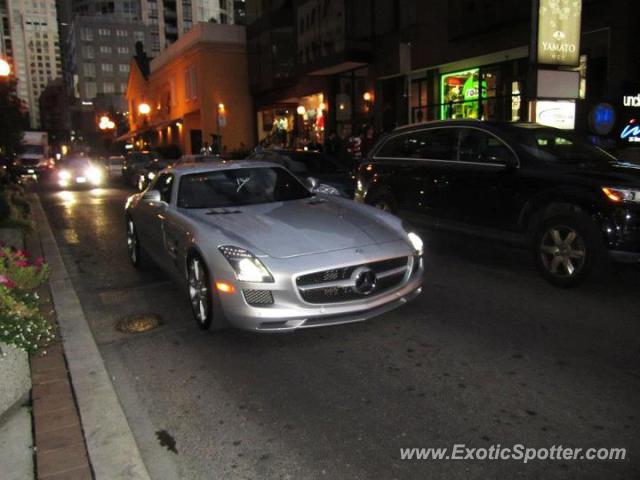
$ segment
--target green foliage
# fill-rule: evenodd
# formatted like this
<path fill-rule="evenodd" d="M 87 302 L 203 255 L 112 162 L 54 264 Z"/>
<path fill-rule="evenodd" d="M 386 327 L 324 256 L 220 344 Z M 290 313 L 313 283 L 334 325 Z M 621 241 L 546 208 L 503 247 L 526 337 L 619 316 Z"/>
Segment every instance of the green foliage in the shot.
<path fill-rule="evenodd" d="M 30 217 L 31 211 L 31 207 L 24 195 L 24 190 L 19 185 L 9 185 L 0 190 L 0 227 L 15 227 L 29 230 L 33 230 L 33 224 Z"/>
<path fill-rule="evenodd" d="M 0 79 L 0 119 L 0 155 L 9 157 L 10 158 L 20 151 L 22 135 L 23 130 L 26 128 L 26 120 L 20 108 L 21 103 L 16 94 L 16 81 L 8 81 Z"/>

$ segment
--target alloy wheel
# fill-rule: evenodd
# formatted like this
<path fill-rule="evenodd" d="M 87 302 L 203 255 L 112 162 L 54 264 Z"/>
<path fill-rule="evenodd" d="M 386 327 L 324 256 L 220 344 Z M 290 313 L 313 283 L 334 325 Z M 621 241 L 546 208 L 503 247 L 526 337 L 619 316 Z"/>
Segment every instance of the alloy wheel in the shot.
<path fill-rule="evenodd" d="M 129 257 L 131 261 L 134 265 L 137 264 L 138 258 L 138 246 L 135 229 L 134 225 L 132 220 L 127 220 L 127 246 Z"/>
<path fill-rule="evenodd" d="M 210 316 L 209 309 L 209 294 L 205 271 L 200 260 L 196 258 L 192 258 L 189 263 L 189 274 L 188 283 L 189 295 L 194 315 L 197 321 L 202 325 L 207 325 Z"/>
<path fill-rule="evenodd" d="M 542 263 L 547 272 L 553 276 L 560 279 L 566 279 L 574 277 L 580 273 L 584 267 L 587 253 L 585 242 L 579 232 L 568 226 L 555 226 L 548 229 L 543 236 L 540 245 L 540 252 Z"/>

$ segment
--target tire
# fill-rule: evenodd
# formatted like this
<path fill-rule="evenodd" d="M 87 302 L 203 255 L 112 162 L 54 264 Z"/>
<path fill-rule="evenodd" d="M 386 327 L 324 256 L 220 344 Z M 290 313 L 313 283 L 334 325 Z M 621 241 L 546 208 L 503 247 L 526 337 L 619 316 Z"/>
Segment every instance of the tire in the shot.
<path fill-rule="evenodd" d="M 131 218 L 127 218 L 127 250 L 129 259 L 134 267 L 141 270 L 145 267 L 146 262 L 144 258 L 142 249 L 134 222 Z"/>
<path fill-rule="evenodd" d="M 535 264 L 542 275 L 548 282 L 558 287 L 569 288 L 577 286 L 588 278 L 594 271 L 603 267 L 606 260 L 603 242 L 597 227 L 590 217 L 584 214 L 578 214 L 555 215 L 541 221 L 534 230 L 532 250 Z"/>
<path fill-rule="evenodd" d="M 213 283 L 209 274 L 206 264 L 198 254 L 193 254 L 188 257 L 187 264 L 187 289 L 192 312 L 195 320 L 199 328 L 203 330 L 220 330 L 226 327 L 221 310 L 216 308 L 217 304 L 214 296 Z"/>
<path fill-rule="evenodd" d="M 382 193 L 373 194 L 370 199 L 367 199 L 366 203 L 377 208 L 390 213 L 395 213 L 396 209 L 395 202 L 392 195 L 387 192 Z"/>

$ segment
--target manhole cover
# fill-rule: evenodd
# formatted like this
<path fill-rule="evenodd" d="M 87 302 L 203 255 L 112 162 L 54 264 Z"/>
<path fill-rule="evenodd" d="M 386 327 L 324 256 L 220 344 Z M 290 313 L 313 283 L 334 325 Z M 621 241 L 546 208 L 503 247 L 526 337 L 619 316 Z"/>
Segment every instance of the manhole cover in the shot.
<path fill-rule="evenodd" d="M 124 317 L 116 325 L 116 329 L 121 332 L 126 333 L 140 333 L 152 330 L 160 325 L 161 321 L 160 317 L 155 314 L 135 314 Z"/>

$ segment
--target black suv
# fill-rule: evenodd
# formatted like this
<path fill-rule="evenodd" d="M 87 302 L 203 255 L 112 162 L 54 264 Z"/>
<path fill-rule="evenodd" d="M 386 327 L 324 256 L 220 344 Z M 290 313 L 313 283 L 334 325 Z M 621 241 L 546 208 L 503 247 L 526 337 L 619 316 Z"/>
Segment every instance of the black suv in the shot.
<path fill-rule="evenodd" d="M 539 125 L 472 121 L 442 121 L 401 128 L 380 140 L 358 170 L 355 199 L 395 213 L 418 226 L 432 226 L 489 236 L 509 241 L 522 241 L 530 245 L 537 265 L 546 279 L 558 286 L 572 286 L 578 284 L 596 267 L 605 265 L 607 256 L 617 261 L 640 264 L 640 165 L 622 162 L 571 133 Z"/>

